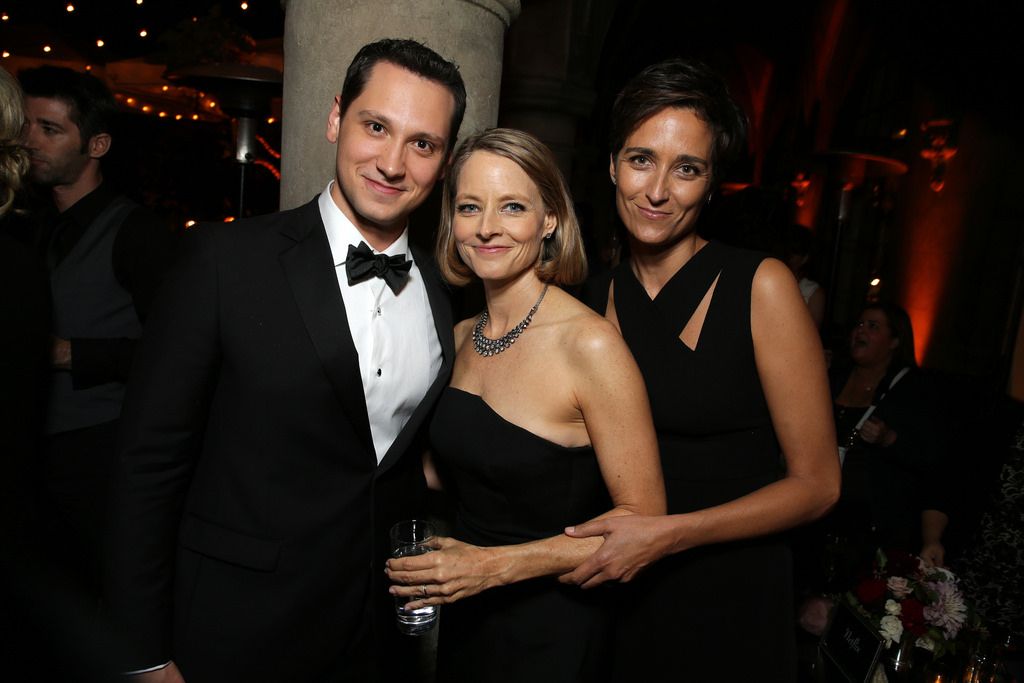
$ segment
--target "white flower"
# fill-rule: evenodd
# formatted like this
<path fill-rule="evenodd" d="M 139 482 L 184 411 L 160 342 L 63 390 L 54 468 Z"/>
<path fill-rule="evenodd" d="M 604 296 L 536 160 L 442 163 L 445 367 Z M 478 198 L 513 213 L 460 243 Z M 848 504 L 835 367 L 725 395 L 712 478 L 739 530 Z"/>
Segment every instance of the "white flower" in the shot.
<path fill-rule="evenodd" d="M 927 636 L 922 636 L 917 639 L 915 645 L 916 647 L 924 649 L 928 651 L 933 652 L 935 648 L 935 644 L 933 640 Z"/>
<path fill-rule="evenodd" d="M 888 599 L 885 604 L 885 610 L 887 614 L 897 616 L 901 614 L 901 605 L 893 599 Z"/>
<path fill-rule="evenodd" d="M 903 627 L 898 617 L 892 615 L 888 615 L 880 619 L 880 633 L 886 640 L 888 644 L 894 644 L 899 642 L 902 637 L 903 631 Z"/>

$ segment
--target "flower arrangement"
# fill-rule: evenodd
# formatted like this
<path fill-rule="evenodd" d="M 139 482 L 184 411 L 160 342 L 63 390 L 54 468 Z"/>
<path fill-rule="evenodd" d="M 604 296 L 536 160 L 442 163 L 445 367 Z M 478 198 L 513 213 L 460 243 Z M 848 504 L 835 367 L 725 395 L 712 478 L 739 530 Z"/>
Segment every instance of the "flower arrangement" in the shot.
<path fill-rule="evenodd" d="M 889 647 L 913 640 L 913 645 L 933 653 L 936 658 L 955 651 L 971 615 L 955 575 L 945 568 L 926 565 L 920 558 L 901 551 L 884 552 L 879 549 L 871 574 L 860 581 L 846 596 L 851 606 L 875 625 Z"/>

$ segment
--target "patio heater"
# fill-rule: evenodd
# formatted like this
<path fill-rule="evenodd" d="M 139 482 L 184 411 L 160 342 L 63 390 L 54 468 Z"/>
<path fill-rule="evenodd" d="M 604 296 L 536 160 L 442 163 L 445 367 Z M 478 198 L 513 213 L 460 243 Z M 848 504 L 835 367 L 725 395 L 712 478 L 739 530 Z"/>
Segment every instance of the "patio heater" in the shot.
<path fill-rule="evenodd" d="M 240 175 L 238 201 L 238 216 L 242 218 L 245 202 L 246 175 L 249 167 L 255 159 L 257 146 L 256 133 L 258 120 L 270 113 L 270 100 L 281 95 L 283 78 L 281 72 L 269 67 L 245 64 L 212 64 L 179 69 L 167 74 L 167 80 L 211 94 L 217 99 L 221 109 L 232 118 L 235 140 L 235 161 L 239 163 Z"/>

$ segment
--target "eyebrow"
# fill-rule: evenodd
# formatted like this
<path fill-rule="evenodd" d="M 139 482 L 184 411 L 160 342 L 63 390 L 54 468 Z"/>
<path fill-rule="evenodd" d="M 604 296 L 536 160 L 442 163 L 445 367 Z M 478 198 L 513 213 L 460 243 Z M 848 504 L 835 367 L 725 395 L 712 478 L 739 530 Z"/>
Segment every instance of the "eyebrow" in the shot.
<path fill-rule="evenodd" d="M 513 200 L 533 207 L 533 204 L 527 196 L 515 194 L 504 194 L 497 198 L 498 203 Z M 455 197 L 455 201 L 466 200 L 481 201 L 480 197 L 471 192 L 458 192 Z"/>
<path fill-rule="evenodd" d="M 61 130 L 65 130 L 64 126 L 58 122 L 47 118 L 40 117 L 36 119 L 37 125 L 47 125 Z"/>
<path fill-rule="evenodd" d="M 693 155 L 682 154 L 675 158 L 675 163 L 679 163 L 683 162 L 696 164 L 709 165 L 708 161 L 700 157 Z M 631 153 L 637 153 L 656 158 L 658 156 L 653 149 L 644 147 L 629 147 L 624 149 L 624 152 Z"/>
<path fill-rule="evenodd" d="M 393 128 L 393 121 L 387 116 L 380 112 L 373 110 L 362 110 L 358 113 L 360 117 L 375 119 L 379 121 L 389 128 Z M 421 139 L 426 140 L 436 145 L 442 146 L 446 143 L 445 138 L 436 135 L 425 131 L 422 131 L 411 134 L 410 139 Z"/>

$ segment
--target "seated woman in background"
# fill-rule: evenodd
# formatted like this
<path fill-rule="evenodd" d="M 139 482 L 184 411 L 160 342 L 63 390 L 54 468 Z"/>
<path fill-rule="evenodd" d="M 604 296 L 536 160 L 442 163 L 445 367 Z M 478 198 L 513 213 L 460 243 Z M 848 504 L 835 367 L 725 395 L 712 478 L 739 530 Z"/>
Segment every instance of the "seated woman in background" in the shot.
<path fill-rule="evenodd" d="M 476 318 L 463 321 L 455 327 L 456 358 L 450 386 L 441 397 L 430 431 L 440 479 L 457 504 L 454 538 L 439 539 L 436 552 L 388 561 L 393 595 L 418 598 L 406 608 L 444 604 L 438 643 L 438 680 L 471 682 L 502 681 L 588 682 L 602 679 L 609 618 L 603 597 L 559 584 L 554 577 L 573 569 L 603 543 L 600 538 L 574 539 L 562 535 L 563 527 L 589 518 L 664 514 L 665 496 L 648 402 L 640 373 L 616 328 L 559 288 L 579 281 L 586 275 L 582 241 L 565 185 L 549 150 L 529 134 L 507 129 L 493 129 L 468 138 L 456 153 L 444 189 L 437 258 L 443 275 L 451 283 L 464 286 L 474 277 L 482 280 L 487 308 Z M 438 481 L 427 468 L 428 483 Z"/>
<path fill-rule="evenodd" d="M 941 566 L 945 559 L 941 538 L 948 519 L 943 509 L 941 479 L 946 470 L 938 421 L 932 397 L 923 382 L 915 362 L 913 332 L 908 314 L 900 307 L 889 302 L 866 305 L 851 333 L 849 351 L 850 365 L 837 369 L 832 378 L 835 421 L 840 450 L 844 455 L 842 492 L 838 506 L 826 521 L 826 527 L 842 541 L 841 545 L 860 554 L 859 561 L 870 562 L 875 548 L 897 548 L 914 553 L 919 552 L 924 560 Z"/>

